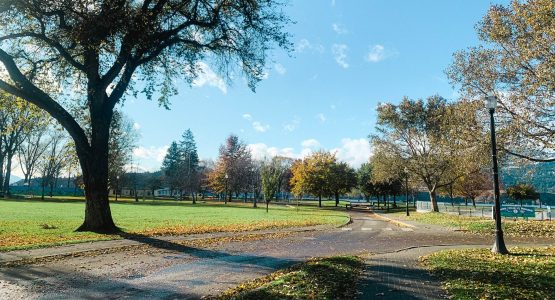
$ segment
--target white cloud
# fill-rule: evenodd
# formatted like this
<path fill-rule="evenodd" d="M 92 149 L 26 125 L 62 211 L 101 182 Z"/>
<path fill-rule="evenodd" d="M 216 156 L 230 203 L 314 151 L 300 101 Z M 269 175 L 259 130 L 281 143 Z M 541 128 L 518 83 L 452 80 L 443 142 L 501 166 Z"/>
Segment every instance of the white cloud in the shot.
<path fill-rule="evenodd" d="M 140 146 L 134 149 L 133 150 L 133 156 L 140 159 L 152 160 L 158 162 L 162 162 L 166 154 L 169 147 L 170 146 L 154 147 L 153 146 L 149 147 Z"/>
<path fill-rule="evenodd" d="M 316 117 L 320 120 L 321 123 L 325 123 L 327 119 L 325 115 L 322 113 L 318 113 Z"/>
<path fill-rule="evenodd" d="M 263 124 L 262 122 L 255 120 L 254 119 L 252 115 L 248 113 L 246 113 L 242 115 L 243 119 L 244 119 L 250 122 L 254 130 L 258 132 L 265 132 L 269 130 L 270 129 L 270 125 L 266 124 Z"/>
<path fill-rule="evenodd" d="M 284 124 L 283 125 L 283 129 L 288 132 L 292 132 L 296 130 L 300 124 L 300 122 L 301 122 L 299 117 L 295 116 L 293 120 Z"/>
<path fill-rule="evenodd" d="M 140 130 L 141 127 L 139 123 L 135 122 L 134 121 L 133 128 L 136 130 Z"/>
<path fill-rule="evenodd" d="M 297 159 L 303 158 L 322 148 L 322 145 L 315 139 L 308 139 L 301 142 L 301 147 L 300 152 L 296 152 L 294 148 L 280 148 L 269 146 L 263 143 L 250 144 L 248 147 L 251 151 L 253 158 L 260 159 L 271 158 L 278 155 Z M 330 150 L 330 151 L 335 153 L 338 160 L 346 162 L 351 166 L 357 168 L 362 164 L 368 161 L 372 151 L 369 141 L 364 138 L 357 139 L 347 138 L 341 139 L 341 146 Z"/>
<path fill-rule="evenodd" d="M 247 113 L 246 113 L 242 115 L 243 118 L 249 121 L 252 121 L 252 115 L 251 115 Z"/>
<path fill-rule="evenodd" d="M 293 152 L 293 148 L 284 148 L 280 149 L 276 147 L 270 147 L 263 143 L 256 143 L 254 144 L 250 144 L 247 146 L 251 153 L 253 158 L 257 160 L 269 159 L 276 156 L 281 156 L 293 158 L 298 158 L 298 155 Z"/>
<path fill-rule="evenodd" d="M 388 50 L 382 45 L 378 44 L 369 47 L 369 52 L 366 54 L 365 59 L 366 61 L 374 63 L 379 62 L 386 59 L 387 58 L 396 55 L 397 53 L 396 51 Z"/>
<path fill-rule="evenodd" d="M 302 141 L 301 146 L 304 148 L 308 148 L 313 149 L 320 148 L 321 146 L 321 144 L 315 139 L 309 139 Z"/>
<path fill-rule="evenodd" d="M 347 163 L 353 167 L 357 168 L 358 167 L 369 160 L 370 155 L 372 154 L 371 146 L 368 139 L 363 138 L 357 139 L 345 138 L 341 141 L 342 147 L 333 149 L 331 151 L 336 153 L 338 159 Z"/>
<path fill-rule="evenodd" d="M 310 50 L 313 52 L 323 53 L 324 52 L 324 48 L 325 47 L 320 44 L 313 44 L 308 40 L 305 38 L 303 38 L 296 44 L 295 49 L 296 52 L 301 53 L 305 52 L 306 50 Z"/>
<path fill-rule="evenodd" d="M 221 90 L 223 94 L 227 94 L 227 87 L 224 80 L 215 73 L 205 62 L 200 62 L 196 65 L 199 70 L 198 77 L 193 80 L 192 85 L 194 87 L 202 87 L 206 85 L 211 86 L 217 88 Z"/>
<path fill-rule="evenodd" d="M 347 55 L 346 53 L 348 49 L 348 46 L 344 44 L 334 44 L 332 47 L 332 52 L 336 61 L 341 67 L 345 69 L 349 67 L 349 65 L 346 60 L 347 59 Z"/>
<path fill-rule="evenodd" d="M 266 132 L 270 127 L 269 125 L 260 123 L 259 121 L 256 121 L 252 122 L 252 124 L 253 128 L 258 132 Z"/>
<path fill-rule="evenodd" d="M 348 32 L 348 31 L 345 27 L 345 26 L 339 23 L 333 23 L 332 26 L 333 31 L 340 35 L 349 33 Z"/>
<path fill-rule="evenodd" d="M 277 73 L 281 75 L 283 75 L 287 72 L 286 68 L 282 65 L 278 63 L 279 64 L 275 64 L 274 67 Z"/>

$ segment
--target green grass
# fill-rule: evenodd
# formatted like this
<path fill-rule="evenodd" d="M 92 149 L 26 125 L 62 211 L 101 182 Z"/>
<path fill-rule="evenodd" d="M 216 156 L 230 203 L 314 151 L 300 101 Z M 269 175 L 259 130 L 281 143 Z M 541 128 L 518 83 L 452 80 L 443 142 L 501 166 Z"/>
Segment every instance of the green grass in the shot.
<path fill-rule="evenodd" d="M 225 292 L 215 299 L 250 299 L 254 300 L 261 299 L 268 299 L 266 300 L 279 299 L 355 299 L 355 294 L 356 282 L 363 270 L 364 263 L 360 258 L 353 256 L 337 256 L 326 258 L 317 258 L 281 271 L 276 272 L 264 277 L 247 282 Z"/>
<path fill-rule="evenodd" d="M 447 291 L 452 297 L 451 299 L 552 299 L 555 295 L 555 247 L 535 248 L 520 248 L 516 247 L 508 249 L 512 254 L 504 256 L 491 253 L 489 249 L 448 250 L 436 253 L 423 258 L 424 263 L 431 271 L 435 275 L 441 279 Z"/>
<path fill-rule="evenodd" d="M 174 235 L 216 232 L 230 232 L 326 224 L 340 225 L 348 221 L 348 214 L 331 210 L 321 210 L 310 207 L 293 208 L 285 206 L 271 206 L 268 214 L 264 208 L 253 209 L 250 204 L 231 203 L 227 205 L 220 203 L 199 203 L 195 205 L 187 202 L 157 200 L 140 202 L 127 201 L 111 202 L 111 209 L 116 225 L 126 232 L 149 235 Z M 0 200 L 0 251 L 40 247 L 95 240 L 118 239 L 118 235 L 106 235 L 74 231 L 83 221 L 85 205 L 83 200 L 21 200 Z"/>
<path fill-rule="evenodd" d="M 461 216 L 442 213 L 422 213 L 412 212 L 408 218 L 404 213 L 394 213 L 390 215 L 395 218 L 403 220 L 410 220 L 430 224 L 438 225 L 458 229 L 477 234 L 493 234 L 495 225 L 494 220 L 477 217 Z M 517 220 L 503 219 L 502 222 L 504 233 L 509 236 L 518 237 L 555 237 L 555 221 Z"/>

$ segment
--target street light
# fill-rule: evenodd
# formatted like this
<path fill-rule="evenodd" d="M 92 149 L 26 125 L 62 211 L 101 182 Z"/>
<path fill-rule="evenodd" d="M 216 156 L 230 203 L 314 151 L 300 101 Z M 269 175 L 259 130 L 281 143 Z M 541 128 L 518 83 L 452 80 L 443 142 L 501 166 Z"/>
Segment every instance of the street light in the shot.
<path fill-rule="evenodd" d="M 120 176 L 118 174 L 116 177 L 116 183 L 115 198 L 116 203 L 118 200 L 119 183 Z"/>
<path fill-rule="evenodd" d="M 255 174 L 256 170 L 255 167 L 252 167 L 251 170 L 251 172 L 253 180 L 252 185 L 253 183 L 253 207 L 256 208 L 257 208 L 256 190 L 256 186 L 257 182 L 256 173 Z"/>
<path fill-rule="evenodd" d="M 503 233 L 501 225 L 500 198 L 499 180 L 498 169 L 497 154 L 496 143 L 495 122 L 494 115 L 497 104 L 497 98 L 491 91 L 485 98 L 485 103 L 486 107 L 489 111 L 490 117 L 491 148 L 492 154 L 492 168 L 493 174 L 494 196 L 494 214 L 496 226 L 496 235 L 494 244 L 491 251 L 494 253 L 505 254 L 509 253 L 504 242 Z"/>
<path fill-rule="evenodd" d="M 228 186 L 228 179 L 229 177 L 227 173 L 225 173 L 225 185 L 224 200 L 225 204 L 227 204 L 227 200 Z"/>
<path fill-rule="evenodd" d="M 408 169 L 405 165 L 404 170 L 405 180 L 405 184 L 406 208 L 406 216 L 410 216 L 409 209 L 408 189 L 408 178 L 409 176 Z"/>

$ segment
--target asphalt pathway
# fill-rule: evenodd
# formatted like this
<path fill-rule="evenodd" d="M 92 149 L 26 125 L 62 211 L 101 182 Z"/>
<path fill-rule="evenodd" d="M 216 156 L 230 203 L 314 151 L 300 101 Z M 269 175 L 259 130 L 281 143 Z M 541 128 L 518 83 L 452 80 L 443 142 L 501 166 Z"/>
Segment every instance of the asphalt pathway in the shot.
<path fill-rule="evenodd" d="M 242 282 L 261 276 L 313 257 L 347 254 L 369 254 L 367 272 L 360 295 L 362 300 L 383 297 L 387 299 L 401 299 L 410 298 L 427 299 L 434 295 L 442 297 L 439 285 L 418 266 L 417 259 L 422 252 L 413 249 L 434 249 L 428 246 L 488 245 L 492 238 L 465 235 L 461 233 L 422 226 L 404 227 L 376 218 L 365 212 L 351 212 L 353 223 L 341 228 L 329 228 L 325 230 L 297 231 L 284 237 L 270 237 L 263 239 L 230 242 L 214 246 L 199 248 L 184 246 L 172 240 L 159 241 L 155 238 L 138 239 L 132 242 L 147 245 L 143 247 L 132 247 L 110 252 L 96 252 L 90 255 L 71 256 L 13 267 L 0 267 L 0 299 L 117 299 L 121 298 L 140 299 L 198 299 L 204 296 L 215 295 Z M 406 286 L 415 286 L 415 282 L 421 284 L 408 290 Z M 419 291 L 417 287 L 426 288 L 428 292 Z M 18 256 L 12 253 L 11 259 Z"/>

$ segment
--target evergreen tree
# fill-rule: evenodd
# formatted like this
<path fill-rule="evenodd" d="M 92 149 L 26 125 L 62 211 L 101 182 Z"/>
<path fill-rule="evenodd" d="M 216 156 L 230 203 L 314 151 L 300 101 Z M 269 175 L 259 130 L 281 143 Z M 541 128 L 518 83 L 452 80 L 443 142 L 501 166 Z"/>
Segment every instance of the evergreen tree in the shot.
<path fill-rule="evenodd" d="M 188 128 L 183 134 L 179 145 L 181 158 L 181 164 L 179 168 L 179 172 L 178 176 L 181 182 L 181 186 L 188 192 L 191 193 L 193 203 L 196 203 L 195 199 L 194 194 L 199 188 L 200 184 L 199 177 L 199 160 L 198 156 L 196 143 L 192 131 Z"/>
<path fill-rule="evenodd" d="M 163 161 L 162 166 L 163 173 L 165 177 L 166 181 L 170 188 L 172 196 L 174 191 L 179 185 L 178 174 L 180 167 L 182 155 L 181 157 L 181 150 L 176 142 L 172 142 Z"/>

